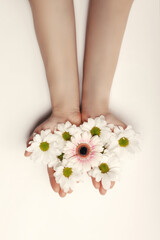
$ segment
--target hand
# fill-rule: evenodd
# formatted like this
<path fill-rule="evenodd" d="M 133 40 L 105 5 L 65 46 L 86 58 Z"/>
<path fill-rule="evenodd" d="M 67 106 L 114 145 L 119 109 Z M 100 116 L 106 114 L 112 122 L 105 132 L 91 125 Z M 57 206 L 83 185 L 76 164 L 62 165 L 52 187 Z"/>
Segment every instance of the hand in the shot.
<path fill-rule="evenodd" d="M 94 187 L 99 190 L 100 194 L 105 195 L 107 191 L 107 190 L 104 189 L 102 185 L 102 182 L 101 181 L 99 182 L 96 181 L 95 178 L 91 177 L 92 181 Z M 111 183 L 110 189 L 113 188 L 113 187 L 115 184 L 114 180 L 113 182 L 112 180 Z"/>
<path fill-rule="evenodd" d="M 63 123 L 67 121 L 67 120 L 71 122 L 73 124 L 79 125 L 81 122 L 81 120 L 80 113 L 74 112 L 70 112 L 72 113 L 62 114 L 64 115 L 56 114 L 52 114 L 47 120 L 37 127 L 34 131 L 36 133 L 40 133 L 41 131 L 42 130 L 51 129 L 52 132 L 54 132 L 54 130 L 58 123 Z M 54 174 L 54 170 L 55 169 L 47 167 L 48 171 L 50 182 L 51 185 L 53 190 L 58 193 L 60 197 L 65 197 L 67 193 L 66 193 L 61 189 L 60 185 L 56 183 L 55 178 L 53 175 Z M 27 147 L 29 146 L 29 142 L 33 139 L 33 133 L 28 140 L 27 143 Z M 27 157 L 28 157 L 33 153 L 25 151 L 25 154 L 23 154 Z M 71 193 L 72 192 L 71 188 L 68 192 L 69 193 Z"/>
<path fill-rule="evenodd" d="M 125 129 L 127 126 L 126 124 L 121 121 L 115 116 L 111 113 L 107 112 L 106 114 L 102 114 L 104 115 L 107 122 L 107 123 L 116 125 L 117 126 L 121 126 Z M 108 190 L 106 190 L 103 188 L 101 180 L 100 182 L 98 182 L 94 179 L 96 178 L 91 177 L 92 181 L 94 187 L 99 190 L 100 194 L 105 195 L 107 191 Z M 92 114 L 88 116 L 86 114 L 82 114 L 82 119 L 83 121 L 87 121 L 88 117 L 90 117 L 94 118 L 98 116 L 99 115 L 92 115 Z M 110 188 L 113 188 L 114 184 L 115 186 L 115 181 L 111 181 L 111 185 Z"/>

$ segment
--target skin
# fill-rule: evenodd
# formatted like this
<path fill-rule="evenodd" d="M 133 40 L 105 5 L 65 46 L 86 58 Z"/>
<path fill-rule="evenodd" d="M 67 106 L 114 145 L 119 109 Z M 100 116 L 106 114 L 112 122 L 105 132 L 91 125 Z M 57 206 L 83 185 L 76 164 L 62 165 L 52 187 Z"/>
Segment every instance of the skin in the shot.
<path fill-rule="evenodd" d="M 52 114 L 51 117 L 44 122 L 40 125 L 33 131 L 36 133 L 40 133 L 41 130 L 44 130 L 49 128 L 53 132 L 54 132 L 54 128 L 56 127 L 58 123 L 63 123 L 67 121 L 68 120 L 72 123 L 77 125 L 78 126 L 81 122 L 81 120 L 80 113 L 74 112 L 68 112 L 68 114 L 62 116 L 60 115 Z M 53 168 L 47 168 L 50 181 L 52 189 L 59 194 L 60 197 L 65 197 L 66 195 L 66 193 L 61 189 L 59 184 L 57 184 L 53 175 L 54 171 Z M 30 142 L 33 138 L 33 133 L 30 137 L 27 142 L 27 146 L 29 146 L 29 140 Z M 31 153 L 26 151 L 25 152 L 25 156 L 28 157 L 32 154 Z M 67 193 L 71 193 L 72 192 L 71 190 Z"/>
<path fill-rule="evenodd" d="M 86 35 L 86 41 L 84 63 L 83 83 L 82 94 L 82 122 L 88 115 L 93 116 L 102 114 L 104 115 L 109 112 L 109 99 L 111 87 L 118 60 L 119 55 L 122 41 L 127 22 L 128 16 L 133 0 L 92 0 L 90 2 Z"/>
<path fill-rule="evenodd" d="M 86 35 L 86 41 L 84 61 L 83 86 L 82 89 L 82 122 L 87 120 L 89 116 L 90 117 L 94 118 L 100 115 L 104 115 L 108 123 L 112 123 L 115 125 L 119 125 L 126 129 L 126 124 L 121 121 L 115 116 L 109 112 L 109 100 L 110 92 L 119 56 L 121 46 L 127 22 L 131 6 L 132 6 L 133 0 L 91 0 L 90 2 Z M 92 182 L 95 188 L 103 195 L 107 192 L 102 186 L 101 182 L 97 182 L 92 177 Z M 115 182 L 111 182 L 111 188 L 114 186 Z"/>
<path fill-rule="evenodd" d="M 80 110 L 78 69 L 77 64 L 76 42 L 75 21 L 73 4 L 73 0 L 29 0 L 31 6 L 36 34 L 44 64 L 49 88 L 52 106 L 52 115 L 44 122 L 33 131 L 39 134 L 41 130 L 49 128 L 53 131 L 57 123 L 63 123 L 68 120 L 74 124 L 79 125 L 90 117 L 95 117 L 103 114 L 108 122 L 125 128 L 126 124 L 121 121 L 109 111 L 109 99 L 111 87 L 119 55 L 121 45 L 130 9 L 133 1 L 131 0 L 91 0 L 90 3 L 86 36 L 86 42 L 84 62 L 84 67 L 81 111 Z M 53 168 L 48 168 L 48 173 L 51 185 L 54 191 L 58 193 L 61 198 L 67 195 L 55 181 Z M 100 194 L 105 195 L 107 191 L 102 186 L 102 182 L 97 182 L 91 177 L 94 188 L 99 190 Z M 33 137 L 32 133 L 27 142 L 27 146 L 29 146 L 29 142 Z M 26 151 L 24 156 L 28 157 L 32 154 Z M 111 188 L 114 186 L 115 182 L 111 182 Z M 72 192 L 71 188 L 68 194 Z"/>
<path fill-rule="evenodd" d="M 36 128 L 34 132 L 38 133 L 42 130 L 49 128 L 53 131 L 57 123 L 62 123 L 68 120 L 72 123 L 79 125 L 81 122 L 81 117 L 79 107 L 80 104 L 79 99 L 79 87 L 78 72 L 77 61 L 76 44 L 75 21 L 73 4 L 73 0 L 29 0 L 33 16 L 35 30 L 40 49 L 44 64 L 47 79 L 50 92 L 51 101 L 52 105 L 52 115 L 43 123 Z M 62 198 L 66 195 L 55 181 L 53 174 L 53 169 L 48 169 L 49 176 L 52 188 L 56 193 L 57 191 Z M 25 151 L 25 156 L 29 156 L 31 154 Z M 32 139 L 31 135 L 27 143 L 28 147 L 28 142 Z"/>

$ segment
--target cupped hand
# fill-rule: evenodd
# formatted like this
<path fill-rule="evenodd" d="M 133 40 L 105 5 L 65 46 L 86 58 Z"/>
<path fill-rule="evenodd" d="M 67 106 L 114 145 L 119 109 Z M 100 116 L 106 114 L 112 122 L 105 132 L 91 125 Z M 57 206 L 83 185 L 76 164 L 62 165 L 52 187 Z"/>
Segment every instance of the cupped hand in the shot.
<path fill-rule="evenodd" d="M 63 123 L 67 121 L 67 120 L 71 122 L 73 124 L 79 125 L 81 122 L 81 120 L 80 113 L 76 113 L 72 112 L 71 113 L 67 113 L 67 115 L 53 114 L 45 121 L 36 128 L 33 133 L 39 133 L 41 132 L 41 130 L 51 129 L 51 130 L 53 134 L 54 130 L 58 123 Z M 67 194 L 62 189 L 59 184 L 56 183 L 55 178 L 53 174 L 54 174 L 54 169 L 52 168 L 47 167 L 49 177 L 51 186 L 54 191 L 58 193 L 60 197 L 65 197 Z M 29 137 L 29 138 L 27 142 L 27 147 L 31 146 L 30 145 L 29 143 L 32 139 L 33 141 L 33 134 Z M 33 153 L 25 151 L 24 155 L 27 157 L 28 157 Z M 72 191 L 71 188 L 68 192 L 69 193 L 73 192 Z"/>

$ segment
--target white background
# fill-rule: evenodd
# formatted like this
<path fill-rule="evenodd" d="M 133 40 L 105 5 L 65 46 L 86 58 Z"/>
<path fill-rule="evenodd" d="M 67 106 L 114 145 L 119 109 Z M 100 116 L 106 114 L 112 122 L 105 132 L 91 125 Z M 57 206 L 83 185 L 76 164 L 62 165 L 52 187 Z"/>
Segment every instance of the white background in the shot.
<path fill-rule="evenodd" d="M 118 64 L 113 83 L 110 104 L 110 110 L 127 123 L 133 125 L 136 130 L 143 135 L 142 152 L 132 160 L 128 158 L 124 165 L 121 181 L 111 190 L 105 196 L 101 196 L 93 187 L 89 178 L 84 183 L 80 184 L 72 194 L 62 199 L 51 190 L 45 166 L 35 164 L 23 156 L 26 140 L 38 121 L 48 113 L 51 107 L 49 93 L 43 64 L 34 30 L 30 6 L 27 0 L 0 0 L 0 132 L 0 238 L 4 240 L 42 240 L 46 239 L 71 240 L 78 239 L 97 240 L 102 239 L 117 240 L 144 240 L 160 240 L 160 142 L 159 138 L 160 130 L 160 13 L 160 0 L 135 0 L 131 10 L 123 41 Z M 75 0 L 79 68 L 81 77 L 85 29 L 88 0 Z"/>

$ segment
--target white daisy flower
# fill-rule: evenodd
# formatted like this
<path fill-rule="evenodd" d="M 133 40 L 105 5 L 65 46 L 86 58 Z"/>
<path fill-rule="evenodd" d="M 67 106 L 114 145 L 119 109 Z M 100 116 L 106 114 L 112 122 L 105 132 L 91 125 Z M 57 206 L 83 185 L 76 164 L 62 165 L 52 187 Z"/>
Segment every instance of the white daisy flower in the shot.
<path fill-rule="evenodd" d="M 60 153 L 59 151 L 59 155 L 57 155 L 53 158 L 51 159 L 53 160 L 48 163 L 48 167 L 53 167 L 55 170 L 55 168 L 57 165 L 61 165 L 62 162 L 64 157 L 64 153 L 62 152 Z"/>
<path fill-rule="evenodd" d="M 58 156 L 57 155 L 55 159 L 54 157 L 54 161 L 51 161 L 48 165 L 49 167 L 53 167 L 54 169 L 58 166 L 63 164 L 67 164 L 68 162 L 68 160 L 64 158 L 64 150 L 63 148 L 63 152 L 61 152 Z"/>
<path fill-rule="evenodd" d="M 103 145 L 103 149 L 102 153 L 104 156 L 111 157 L 116 155 L 116 150 L 113 148 L 112 147 L 111 141 L 107 142 Z"/>
<path fill-rule="evenodd" d="M 71 164 L 64 164 L 62 163 L 61 165 L 57 165 L 55 168 L 55 171 L 53 175 L 55 176 L 55 179 L 58 184 L 60 184 L 60 186 L 65 193 L 67 193 L 69 190 L 70 189 L 74 190 L 76 183 L 81 181 L 82 175 L 77 170 L 73 168 Z"/>
<path fill-rule="evenodd" d="M 57 155 L 58 157 L 61 153 L 61 150 L 63 146 L 61 142 L 61 138 L 56 136 L 55 134 L 52 134 L 50 129 L 46 129 L 48 130 L 42 130 L 40 134 L 38 134 L 34 133 L 33 138 L 33 140 L 28 143 L 31 144 L 25 151 L 32 152 L 32 153 L 30 157 L 33 160 L 37 162 L 41 162 L 45 164 L 50 164 L 52 161 L 52 164 L 57 161 Z"/>
<path fill-rule="evenodd" d="M 135 151 L 140 149 L 139 146 L 140 140 L 140 136 L 133 130 L 132 126 L 128 125 L 126 129 L 124 129 L 120 126 L 115 126 L 114 129 L 114 134 L 112 138 L 111 144 L 111 148 L 116 150 L 117 151 L 126 152 L 126 150 L 131 153 L 135 153 Z"/>
<path fill-rule="evenodd" d="M 71 138 L 71 136 L 79 132 L 80 134 L 81 130 L 80 127 L 79 127 L 74 124 L 73 125 L 68 121 L 65 123 L 60 123 L 58 124 L 56 129 L 55 129 L 54 133 L 60 135 L 62 138 L 64 142 L 64 146 L 67 140 L 68 142 Z"/>
<path fill-rule="evenodd" d="M 109 189 L 111 185 L 111 181 L 118 181 L 119 179 L 120 169 L 120 165 L 119 161 L 115 156 L 113 157 L 108 157 L 103 155 L 102 161 L 101 162 L 98 167 L 95 167 L 88 172 L 89 176 L 93 177 L 98 182 L 100 182 L 101 180 L 103 188 L 107 190 Z"/>
<path fill-rule="evenodd" d="M 103 143 L 105 143 L 107 140 L 108 142 L 112 133 L 111 128 L 108 126 L 104 116 L 102 115 L 99 117 L 94 118 L 96 119 L 88 118 L 88 121 L 83 123 L 80 127 L 83 131 L 87 131 L 91 133 L 92 136 L 95 136 L 96 135 L 100 137 Z"/>
<path fill-rule="evenodd" d="M 102 142 L 101 142 L 99 137 L 97 136 L 92 136 L 90 132 L 84 132 L 80 134 L 78 133 L 71 137 L 71 141 L 67 141 L 66 144 L 66 146 L 64 148 L 64 154 L 65 158 L 69 160 L 70 164 L 71 162 L 73 166 L 80 171 L 87 171 L 91 169 L 91 167 L 97 166 L 102 156 L 102 154 L 101 152 L 103 151 Z"/>

